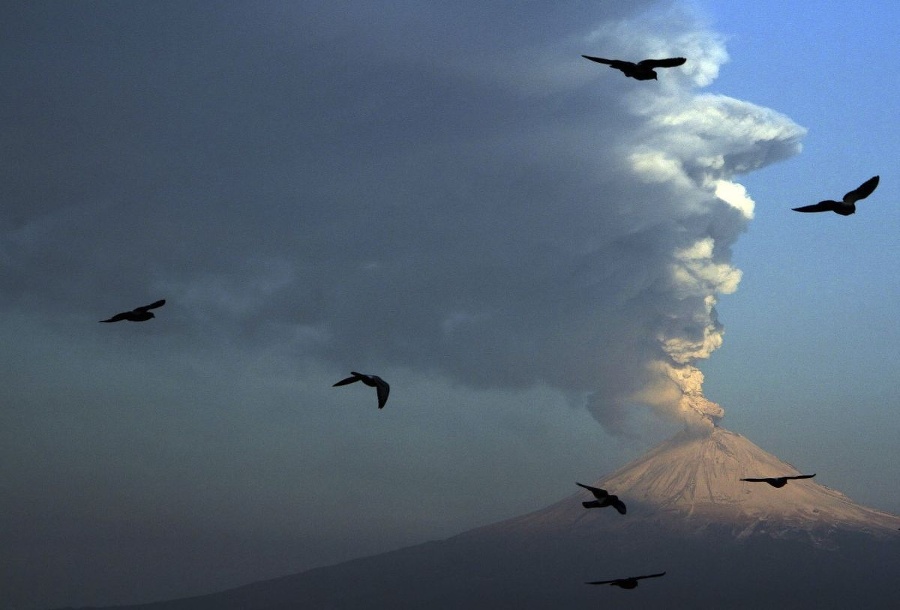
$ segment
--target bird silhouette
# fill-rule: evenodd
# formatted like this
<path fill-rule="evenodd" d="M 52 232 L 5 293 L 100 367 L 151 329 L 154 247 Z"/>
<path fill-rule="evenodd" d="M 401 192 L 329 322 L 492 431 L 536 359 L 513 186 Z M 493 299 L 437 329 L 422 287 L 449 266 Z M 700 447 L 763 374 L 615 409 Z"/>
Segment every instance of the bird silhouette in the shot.
<path fill-rule="evenodd" d="M 842 201 L 825 200 L 815 204 L 800 207 L 791 209 L 800 212 L 821 212 L 832 211 L 841 215 L 847 216 L 855 213 L 856 209 L 856 202 L 870 196 L 879 184 L 880 177 L 876 175 L 865 182 L 857 188 L 849 192 L 844 195 Z"/>
<path fill-rule="evenodd" d="M 585 584 L 598 585 L 603 585 L 607 584 L 625 589 L 635 589 L 638 585 L 638 580 L 643 579 L 660 577 L 664 576 L 666 572 L 661 573 L 610 580 L 588 582 Z"/>
<path fill-rule="evenodd" d="M 148 310 L 157 308 L 165 305 L 166 301 L 164 298 L 151 304 L 135 308 L 134 310 L 119 313 L 106 320 L 101 320 L 102 323 L 111 323 L 125 320 L 135 322 L 141 322 L 146 321 L 155 317 L 154 313 Z"/>
<path fill-rule="evenodd" d="M 378 408 L 380 409 L 384 407 L 389 395 L 390 387 L 388 383 L 378 376 L 374 375 L 368 375 L 356 372 L 351 372 L 351 376 L 335 383 L 333 387 L 345 385 L 357 382 L 361 382 L 370 387 L 375 387 L 377 392 L 378 402 Z"/>
<path fill-rule="evenodd" d="M 585 508 L 599 508 L 611 506 L 615 508 L 622 515 L 626 515 L 626 505 L 615 495 L 609 494 L 606 490 L 586 485 L 576 482 L 576 485 L 588 490 L 593 494 L 596 500 L 582 503 Z"/>
<path fill-rule="evenodd" d="M 808 479 L 816 476 L 815 472 L 815 474 L 791 476 L 759 478 L 742 478 L 741 481 L 754 482 L 764 482 L 776 488 L 782 488 L 787 484 L 788 480 L 799 479 Z"/>
<path fill-rule="evenodd" d="M 686 58 L 681 57 L 661 59 L 645 59 L 635 63 L 627 61 L 613 59 L 613 60 L 597 57 L 582 55 L 585 59 L 608 65 L 612 68 L 622 71 L 626 76 L 639 80 L 657 80 L 657 73 L 653 70 L 656 68 L 663 68 L 674 67 L 682 65 L 686 62 Z"/>

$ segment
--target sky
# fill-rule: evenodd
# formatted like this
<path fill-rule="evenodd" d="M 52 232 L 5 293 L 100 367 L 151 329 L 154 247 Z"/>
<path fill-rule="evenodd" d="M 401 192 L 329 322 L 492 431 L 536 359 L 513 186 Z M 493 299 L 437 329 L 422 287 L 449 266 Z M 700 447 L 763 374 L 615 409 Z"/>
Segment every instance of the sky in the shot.
<path fill-rule="evenodd" d="M 685 427 L 702 435 L 715 421 L 868 506 L 899 513 L 897 327 L 900 197 L 891 170 L 898 153 L 894 7 L 882 2 L 862 10 L 838 2 L 710 1 L 586 1 L 526 3 L 326 2 L 6 3 L 0 10 L 0 109 L 4 130 L 0 164 L 0 588 L 2 609 L 131 603 L 195 595 L 442 537 L 540 508 L 574 491 L 573 481 L 598 479 Z M 629 59 L 684 55 L 688 62 L 644 83 L 580 58 L 581 54 Z M 790 208 L 840 196 L 878 173 L 882 184 L 851 216 L 796 214 Z M 387 407 L 378 411 L 374 391 L 359 384 L 331 388 L 352 370 L 381 375 L 392 384 Z M 98 319 L 163 298 L 168 301 L 148 323 L 97 324 Z"/>

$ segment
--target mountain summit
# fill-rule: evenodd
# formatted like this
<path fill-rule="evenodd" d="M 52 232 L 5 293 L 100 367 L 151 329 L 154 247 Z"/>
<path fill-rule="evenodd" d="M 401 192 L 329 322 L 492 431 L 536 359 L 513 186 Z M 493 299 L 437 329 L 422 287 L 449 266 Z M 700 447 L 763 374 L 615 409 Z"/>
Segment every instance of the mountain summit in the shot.
<path fill-rule="evenodd" d="M 625 527 L 653 522 L 677 531 L 699 532 L 712 527 L 726 530 L 738 538 L 761 534 L 775 537 L 805 535 L 814 543 L 828 545 L 829 533 L 839 530 L 859 532 L 878 537 L 895 537 L 900 526 L 900 517 L 856 504 L 844 494 L 817 483 L 810 479 L 790 482 L 780 490 L 764 484 L 742 482 L 742 478 L 792 475 L 801 474 L 795 467 L 766 452 L 741 435 L 717 427 L 708 435 L 694 435 L 683 432 L 612 474 L 601 478 L 596 485 L 616 494 L 628 503 L 631 522 L 616 524 Z M 542 522 L 557 527 L 566 522 L 580 523 L 583 516 L 578 500 L 589 494 L 579 493 L 577 498 L 568 498 L 552 506 L 524 518 L 535 524 Z"/>
<path fill-rule="evenodd" d="M 593 496 L 583 490 L 544 509 L 463 533 L 457 536 L 200 597 L 128 607 L 132 610 L 287 610 L 311 608 L 348 609 L 537 609 L 586 608 L 604 604 L 620 608 L 817 608 L 896 608 L 900 595 L 900 517 L 855 504 L 849 498 L 810 479 L 791 481 L 780 490 L 765 484 L 742 482 L 740 478 L 793 475 L 799 471 L 740 436 L 718 427 L 702 437 L 684 432 L 596 483 L 628 504 L 627 516 L 608 510 L 586 510 L 580 502 Z M 667 575 L 632 590 L 590 587 L 584 584 L 664 571 Z"/>

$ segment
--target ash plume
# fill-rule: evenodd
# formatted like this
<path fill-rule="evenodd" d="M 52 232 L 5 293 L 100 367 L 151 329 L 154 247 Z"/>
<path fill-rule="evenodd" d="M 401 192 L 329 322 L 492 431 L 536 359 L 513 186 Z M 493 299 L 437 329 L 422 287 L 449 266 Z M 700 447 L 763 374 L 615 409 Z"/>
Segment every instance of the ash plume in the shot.
<path fill-rule="evenodd" d="M 405 106 L 402 98 L 394 100 L 407 132 L 401 146 L 386 148 L 377 160 L 342 158 L 348 172 L 335 195 L 343 212 L 332 241 L 322 244 L 321 266 L 307 265 L 300 275 L 305 285 L 334 285 L 328 278 L 341 277 L 341 286 L 305 299 L 301 324 L 320 341 L 303 347 L 338 362 L 350 359 L 437 373 L 474 388 L 519 388 L 542 384 L 575 398 L 612 434 L 627 433 L 632 406 L 644 404 L 698 432 L 711 429 L 724 410 L 703 396 L 703 376 L 696 366 L 722 344 L 724 328 L 717 318 L 716 299 L 736 290 L 742 274 L 731 262 L 731 248 L 753 217 L 754 203 L 735 177 L 797 153 L 804 130 L 783 115 L 751 103 L 701 91 L 714 80 L 727 55 L 719 37 L 697 25 L 688 15 L 640 16 L 603 23 L 580 38 L 570 35 L 576 26 L 559 21 L 540 47 L 512 53 L 508 47 L 484 48 L 476 63 L 454 54 L 439 69 L 444 95 L 438 103 L 442 126 L 434 126 L 426 105 Z M 602 79 L 579 55 L 596 49 L 622 56 L 687 56 L 688 62 L 651 87 L 624 79 Z M 386 127 L 366 126 L 390 143 L 390 119 Z"/>
<path fill-rule="evenodd" d="M 163 163 L 141 178 L 148 191 L 165 182 L 149 216 L 144 198 L 112 196 L 90 190 L 76 206 L 63 196 L 38 214 L 22 199 L 23 225 L 2 227 L 3 283 L 11 290 L 28 284 L 17 270 L 40 265 L 44 293 L 30 293 L 28 309 L 54 311 L 60 301 L 85 292 L 76 269 L 104 269 L 98 287 L 130 277 L 132 294 L 146 283 L 145 254 L 154 251 L 152 288 L 191 312 L 178 329 L 193 345 L 229 345 L 237 335 L 245 349 L 293 356 L 314 370 L 376 369 L 397 380 L 430 374 L 475 389 L 551 388 L 589 410 L 610 433 L 625 433 L 633 405 L 649 405 L 666 416 L 703 430 L 722 416 L 722 409 L 702 396 L 702 375 L 696 366 L 722 344 L 723 328 L 716 315 L 717 299 L 736 290 L 742 274 L 731 263 L 731 248 L 752 218 L 754 204 L 735 177 L 797 153 L 804 130 L 782 114 L 737 99 L 703 92 L 728 58 L 722 40 L 690 14 L 650 0 L 599 8 L 592 27 L 565 6 L 541 5 L 511 12 L 497 3 L 473 3 L 452 12 L 459 27 L 447 28 L 442 7 L 410 14 L 384 2 L 340 14 L 344 29 L 333 37 L 304 19 L 291 22 L 291 36 L 276 41 L 280 81 L 254 80 L 252 100 L 238 112 L 225 103 L 229 95 L 211 95 L 219 122 L 202 123 L 175 99 L 163 110 L 135 105 L 134 116 L 158 111 L 163 131 L 156 142 Z M 623 57 L 688 57 L 658 82 L 639 82 L 596 70 L 581 54 Z M 269 73 L 262 57 L 235 67 L 255 77 Z M 93 224 L 106 205 L 112 229 L 96 232 Z M 188 72 L 178 87 L 207 95 Z M 72 233 L 97 233 L 92 243 L 68 244 Z M 228 146 L 218 145 L 221 124 L 233 125 Z M 107 160 L 94 160 L 75 173 L 84 175 Z M 192 155 L 169 159 L 169 150 L 192 150 Z M 502 32 L 483 28 L 484 23 L 502 24 Z M 153 82 L 150 87 L 164 92 L 171 84 Z M 172 172 L 191 179 L 166 180 Z"/>
<path fill-rule="evenodd" d="M 652 308 L 638 307 L 636 313 L 644 312 L 643 328 L 652 329 L 656 341 L 643 342 L 643 372 L 632 377 L 632 388 L 601 375 L 602 388 L 589 396 L 589 409 L 610 433 L 622 433 L 629 404 L 643 403 L 701 433 L 709 431 L 724 414 L 722 407 L 703 396 L 703 373 L 694 365 L 722 345 L 724 330 L 715 308 L 718 297 L 736 291 L 742 272 L 731 264 L 731 247 L 753 217 L 754 202 L 734 177 L 797 153 L 804 130 L 776 112 L 725 96 L 699 93 L 695 90 L 712 82 L 727 55 L 718 38 L 693 32 L 674 37 L 670 42 L 643 49 L 650 54 L 682 52 L 688 46 L 692 71 L 687 78 L 660 91 L 638 90 L 626 96 L 622 105 L 641 121 L 632 143 L 624 144 L 621 151 L 629 161 L 623 169 L 633 180 L 654 186 L 627 211 L 640 225 L 620 238 L 623 243 L 655 243 L 643 260 L 654 273 L 629 300 L 653 304 Z M 615 44 L 623 29 L 620 24 L 594 33 L 605 45 Z"/>

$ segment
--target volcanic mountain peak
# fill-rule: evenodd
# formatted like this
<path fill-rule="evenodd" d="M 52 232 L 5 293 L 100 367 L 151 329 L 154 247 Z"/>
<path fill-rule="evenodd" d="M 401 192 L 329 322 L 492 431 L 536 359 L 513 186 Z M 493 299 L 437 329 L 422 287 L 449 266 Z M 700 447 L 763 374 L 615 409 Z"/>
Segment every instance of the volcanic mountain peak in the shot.
<path fill-rule="evenodd" d="M 796 468 L 761 449 L 744 437 L 721 428 L 715 428 L 709 436 L 691 436 L 682 434 L 665 443 L 647 455 L 602 480 L 600 485 L 613 488 L 620 494 L 637 502 L 651 504 L 661 510 L 671 510 L 712 519 L 754 521 L 772 519 L 813 524 L 842 525 L 866 529 L 884 527 L 896 531 L 897 517 L 860 506 L 839 492 L 810 480 L 792 481 L 780 490 L 766 484 L 742 482 L 741 478 L 792 475 L 801 474 Z"/>
<path fill-rule="evenodd" d="M 741 435 L 716 426 L 710 434 L 701 436 L 684 432 L 593 484 L 619 496 L 628 507 L 628 515 L 617 521 L 611 515 L 603 520 L 607 525 L 629 527 L 649 521 L 667 525 L 676 529 L 702 530 L 710 526 L 725 526 L 741 537 L 756 533 L 779 536 L 786 532 L 806 531 L 816 539 L 821 539 L 821 534 L 837 529 L 859 531 L 878 536 L 896 536 L 900 517 L 859 505 L 841 493 L 817 483 L 812 479 L 789 481 L 785 487 L 778 489 L 764 483 L 742 482 L 742 478 L 792 475 L 801 474 L 796 468 L 759 448 Z M 548 526 L 568 522 L 574 527 L 584 526 L 585 513 L 579 500 L 589 499 L 586 493 L 580 493 L 536 513 L 523 517 L 536 525 Z"/>

